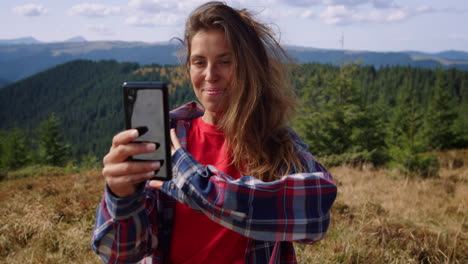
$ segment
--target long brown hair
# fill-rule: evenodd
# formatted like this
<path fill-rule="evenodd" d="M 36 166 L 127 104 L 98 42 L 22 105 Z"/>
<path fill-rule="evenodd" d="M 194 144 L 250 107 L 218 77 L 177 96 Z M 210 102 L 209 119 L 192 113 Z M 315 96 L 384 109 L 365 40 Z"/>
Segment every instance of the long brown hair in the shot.
<path fill-rule="evenodd" d="M 264 181 L 271 181 L 275 180 L 284 173 L 294 170 L 300 172 L 303 168 L 296 152 L 294 143 L 286 124 L 291 115 L 295 105 L 295 93 L 289 81 L 288 72 L 283 62 L 288 56 L 276 40 L 272 31 L 269 27 L 256 21 L 248 11 L 234 9 L 221 2 L 209 2 L 202 5 L 193 11 L 186 22 L 184 41 L 187 55 L 186 66 L 190 68 L 191 40 L 198 31 L 214 29 L 223 31 L 226 39 L 233 52 L 234 77 L 229 90 L 229 102 L 225 111 L 219 121 L 219 125 L 224 133 L 229 147 L 232 151 L 233 163 L 241 172 L 258 178 Z"/>

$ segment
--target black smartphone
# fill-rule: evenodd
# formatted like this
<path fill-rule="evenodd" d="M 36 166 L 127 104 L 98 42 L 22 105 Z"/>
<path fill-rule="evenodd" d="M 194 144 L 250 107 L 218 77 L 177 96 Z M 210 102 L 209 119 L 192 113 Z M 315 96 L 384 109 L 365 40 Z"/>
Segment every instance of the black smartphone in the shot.
<path fill-rule="evenodd" d="M 166 181 L 172 179 L 171 152 L 170 130 L 169 121 L 168 96 L 167 84 L 160 82 L 123 82 L 123 89 L 125 120 L 126 129 L 137 128 L 142 127 L 146 132 L 139 136 L 134 142 L 149 142 L 159 144 L 159 148 L 155 152 L 136 155 L 129 158 L 134 161 L 160 161 L 162 165 L 160 169 L 154 172 L 154 179 Z"/>

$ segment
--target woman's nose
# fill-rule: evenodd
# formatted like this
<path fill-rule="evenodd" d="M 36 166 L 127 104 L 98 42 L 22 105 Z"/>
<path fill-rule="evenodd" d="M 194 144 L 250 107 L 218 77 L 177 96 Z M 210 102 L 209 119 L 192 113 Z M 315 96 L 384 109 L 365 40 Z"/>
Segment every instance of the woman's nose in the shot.
<path fill-rule="evenodd" d="M 216 65 L 212 64 L 208 64 L 206 68 L 205 69 L 205 80 L 210 82 L 215 81 L 219 78 L 219 76 L 217 72 Z"/>

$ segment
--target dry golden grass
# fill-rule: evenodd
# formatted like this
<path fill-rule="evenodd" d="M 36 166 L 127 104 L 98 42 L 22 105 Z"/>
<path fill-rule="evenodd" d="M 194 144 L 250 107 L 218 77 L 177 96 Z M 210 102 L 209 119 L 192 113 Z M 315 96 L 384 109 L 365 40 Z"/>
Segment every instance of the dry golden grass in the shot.
<path fill-rule="evenodd" d="M 99 201 L 103 188 L 102 180 L 97 169 L 84 172 L 68 174 L 55 172 L 52 176 L 25 177 L 14 180 L 7 180 L 0 183 L 0 263 L 100 263 L 99 258 L 90 250 L 91 236 L 94 220 L 95 208 Z"/>
<path fill-rule="evenodd" d="M 428 179 L 396 177 L 392 172 L 380 170 L 358 170 L 344 167 L 334 168 L 331 171 L 338 184 L 338 197 L 332 209 L 332 221 L 327 238 L 315 245 L 309 246 L 295 244 L 301 263 L 468 263 L 467 203 L 468 199 L 468 158 L 456 168 L 440 168 L 440 177 Z"/>
<path fill-rule="evenodd" d="M 339 188 L 338 198 L 332 209 L 332 221 L 327 238 L 314 245 L 295 244 L 300 263 L 468 263 L 467 209 L 468 179 L 468 151 L 452 153 L 442 153 L 440 159 L 446 159 L 446 164 L 459 165 L 442 167 L 439 178 L 423 179 L 417 178 L 409 179 L 400 177 L 388 171 L 367 169 L 359 170 L 343 167 L 331 169 Z M 70 173 L 55 169 L 33 172 L 29 169 L 11 174 L 0 182 L 0 263 L 101 263 L 98 257 L 91 251 L 90 243 L 95 211 L 103 190 L 103 181 L 98 170 Z"/>

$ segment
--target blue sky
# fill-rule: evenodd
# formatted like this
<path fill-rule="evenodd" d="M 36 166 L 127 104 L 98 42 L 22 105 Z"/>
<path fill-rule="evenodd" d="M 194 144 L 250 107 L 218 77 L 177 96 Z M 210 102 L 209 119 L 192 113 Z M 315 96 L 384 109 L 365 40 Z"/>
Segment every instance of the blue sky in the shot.
<path fill-rule="evenodd" d="M 232 6 L 246 8 L 256 13 L 260 20 L 273 25 L 283 44 L 330 49 L 341 49 L 340 38 L 344 35 L 344 48 L 352 50 L 392 51 L 415 50 L 429 52 L 436 52 L 446 50 L 457 50 L 468 51 L 468 0 L 462 0 L 290 0 L 260 0 L 254 1 L 239 0 L 226 2 Z M 184 21 L 191 10 L 205 1 L 192 0 L 186 1 L 166 0 L 45 0 L 18 0 L 4 2 L 0 11 L 0 39 L 10 39 L 31 36 L 43 42 L 60 41 L 81 35 L 88 40 L 113 40 L 159 42 L 182 36 Z"/>

